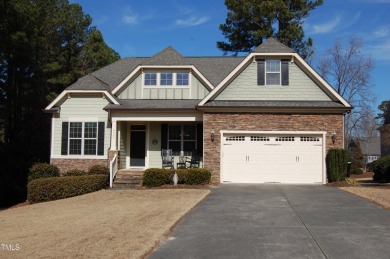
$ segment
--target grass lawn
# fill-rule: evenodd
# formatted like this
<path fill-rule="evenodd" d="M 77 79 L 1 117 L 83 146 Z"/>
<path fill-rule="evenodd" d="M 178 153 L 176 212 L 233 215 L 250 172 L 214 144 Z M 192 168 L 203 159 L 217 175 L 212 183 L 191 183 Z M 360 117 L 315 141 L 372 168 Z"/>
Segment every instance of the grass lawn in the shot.
<path fill-rule="evenodd" d="M 154 189 L 152 190 L 104 190 L 93 193 L 66 199 L 4 210 L 0 212 L 0 258 L 109 258 L 113 257 L 126 258 L 142 258 L 167 235 L 176 222 L 207 195 L 210 191 L 203 189 Z"/>

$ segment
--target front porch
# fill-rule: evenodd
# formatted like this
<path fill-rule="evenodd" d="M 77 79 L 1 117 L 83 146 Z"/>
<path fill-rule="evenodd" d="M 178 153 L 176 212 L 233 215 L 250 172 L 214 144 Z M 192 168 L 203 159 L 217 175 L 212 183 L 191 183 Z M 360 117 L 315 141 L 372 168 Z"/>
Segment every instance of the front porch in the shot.
<path fill-rule="evenodd" d="M 172 149 L 173 165 L 175 169 L 183 167 L 181 154 L 186 159 L 190 160 L 195 153 L 199 160 L 199 167 L 203 167 L 203 129 L 202 116 L 177 116 L 173 117 L 152 115 L 148 117 L 135 119 L 128 117 L 120 117 L 112 116 L 111 133 L 111 146 L 107 156 L 110 163 L 110 186 L 115 186 L 115 184 L 126 185 L 130 185 L 135 181 L 139 185 L 142 178 L 143 171 L 149 168 L 163 168 L 162 159 L 162 149 Z"/>

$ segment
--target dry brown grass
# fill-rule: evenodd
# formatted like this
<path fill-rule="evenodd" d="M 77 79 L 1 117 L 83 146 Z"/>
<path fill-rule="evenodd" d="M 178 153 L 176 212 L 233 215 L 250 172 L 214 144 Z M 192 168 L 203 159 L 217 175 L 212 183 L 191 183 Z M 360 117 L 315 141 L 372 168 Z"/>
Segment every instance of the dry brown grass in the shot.
<path fill-rule="evenodd" d="M 390 209 L 390 186 L 386 186 L 380 187 L 382 186 L 364 187 L 360 187 L 354 186 L 356 187 L 338 187 L 343 190 L 361 197 L 365 199 L 369 200 L 382 206 L 387 209 Z"/>
<path fill-rule="evenodd" d="M 123 190 L 119 191 L 105 190 L 85 195 L 62 200 L 37 204 L 0 211 L 0 243 L 20 246 L 20 251 L 6 251 L 0 244 L 0 258 L 110 258 L 114 257 L 121 258 L 139 258 L 143 256 L 166 236 L 174 224 L 209 193 L 209 190 L 191 189 L 162 189 L 158 190 Z"/>

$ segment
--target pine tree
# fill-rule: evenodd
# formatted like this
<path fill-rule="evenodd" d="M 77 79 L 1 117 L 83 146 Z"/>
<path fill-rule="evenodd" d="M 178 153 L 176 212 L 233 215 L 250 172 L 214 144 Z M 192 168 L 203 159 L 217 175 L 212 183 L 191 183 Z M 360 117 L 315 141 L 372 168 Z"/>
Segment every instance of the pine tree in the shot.
<path fill-rule="evenodd" d="M 313 52 L 312 48 L 313 42 L 311 38 L 304 40 L 305 37 L 302 25 L 304 18 L 308 17 L 309 13 L 318 6 L 323 4 L 322 0 L 311 1 L 303 0 L 276 0 L 272 1 L 260 0 L 244 0 L 240 1 L 232 0 L 225 0 L 225 4 L 228 10 L 226 22 L 220 25 L 220 29 L 228 42 L 217 41 L 217 47 L 226 54 L 230 52 L 234 54 L 241 52 L 249 52 L 262 43 L 267 37 L 274 37 L 279 41 L 293 49 L 304 58 L 310 57 Z"/>

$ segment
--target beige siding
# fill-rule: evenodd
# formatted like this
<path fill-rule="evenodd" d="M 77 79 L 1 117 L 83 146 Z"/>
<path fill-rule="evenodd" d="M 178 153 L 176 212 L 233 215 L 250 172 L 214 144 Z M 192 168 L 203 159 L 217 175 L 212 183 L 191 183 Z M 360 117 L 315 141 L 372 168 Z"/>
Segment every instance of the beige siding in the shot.
<path fill-rule="evenodd" d="M 151 88 L 152 87 L 143 88 L 142 83 L 142 74 L 141 74 L 132 82 L 118 95 L 120 99 L 203 99 L 209 92 L 205 86 L 192 74 L 190 74 L 190 83 L 191 83 L 189 87 L 183 87 L 179 86 L 170 88 L 163 87 L 159 87 Z"/>
<path fill-rule="evenodd" d="M 107 112 L 102 109 L 108 104 L 108 101 L 100 95 L 96 96 L 90 96 L 72 95 L 71 98 L 67 99 L 61 106 L 60 114 L 54 114 L 52 128 L 53 126 L 52 147 L 52 154 L 55 158 L 61 156 L 61 146 L 62 126 L 62 122 L 71 120 L 74 121 L 92 121 L 105 122 L 104 149 L 104 156 L 95 156 L 98 158 L 107 158 L 107 151 L 110 145 L 110 135 L 111 129 L 107 127 Z M 68 156 L 62 156 L 65 158 Z"/>
<path fill-rule="evenodd" d="M 151 122 L 149 126 L 149 168 L 161 168 L 162 164 L 161 155 L 161 123 L 157 122 Z M 153 146 L 153 139 L 157 139 L 157 144 Z"/>
<path fill-rule="evenodd" d="M 239 75 L 217 96 L 216 100 L 264 100 L 299 101 L 330 101 L 331 99 L 294 63 L 289 63 L 289 86 L 261 86 L 257 85 L 257 63 L 252 63 Z"/>

